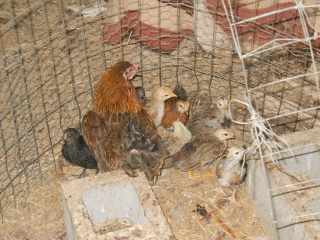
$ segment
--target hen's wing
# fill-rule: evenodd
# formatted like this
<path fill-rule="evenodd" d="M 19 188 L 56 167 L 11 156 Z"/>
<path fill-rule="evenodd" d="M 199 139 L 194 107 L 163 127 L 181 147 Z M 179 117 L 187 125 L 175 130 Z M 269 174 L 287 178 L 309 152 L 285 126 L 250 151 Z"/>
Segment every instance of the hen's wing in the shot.
<path fill-rule="evenodd" d="M 210 133 L 201 133 L 195 136 L 178 151 L 165 160 L 164 168 L 169 168 L 173 166 L 183 171 L 187 171 L 206 166 L 210 165 L 214 160 L 221 156 L 225 152 L 226 148 L 225 144 L 217 139 L 217 138 Z"/>
<path fill-rule="evenodd" d="M 97 161 L 100 171 L 104 172 L 113 170 L 119 168 L 121 165 L 121 161 L 125 156 L 125 152 L 120 150 L 124 141 L 124 131 L 122 127 L 127 120 L 127 116 L 119 114 L 117 115 L 109 113 L 110 114 L 106 113 L 104 119 L 99 116 L 98 114 L 93 111 L 88 111 L 84 117 L 82 121 L 83 135 L 89 147 L 93 153 Z"/>

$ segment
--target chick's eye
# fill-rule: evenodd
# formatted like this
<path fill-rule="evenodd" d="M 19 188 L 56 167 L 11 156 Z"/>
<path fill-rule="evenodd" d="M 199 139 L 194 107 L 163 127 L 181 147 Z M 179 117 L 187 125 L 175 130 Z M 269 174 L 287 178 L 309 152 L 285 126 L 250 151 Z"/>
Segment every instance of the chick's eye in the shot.
<path fill-rule="evenodd" d="M 239 152 L 234 153 L 237 155 Z"/>
<path fill-rule="evenodd" d="M 165 97 L 169 96 L 167 95 L 166 93 Z"/>
<path fill-rule="evenodd" d="M 74 135 L 75 134 L 70 134 L 69 137 L 73 137 Z"/>
<path fill-rule="evenodd" d="M 228 136 L 227 132 L 226 134 L 225 132 L 224 136 Z"/>

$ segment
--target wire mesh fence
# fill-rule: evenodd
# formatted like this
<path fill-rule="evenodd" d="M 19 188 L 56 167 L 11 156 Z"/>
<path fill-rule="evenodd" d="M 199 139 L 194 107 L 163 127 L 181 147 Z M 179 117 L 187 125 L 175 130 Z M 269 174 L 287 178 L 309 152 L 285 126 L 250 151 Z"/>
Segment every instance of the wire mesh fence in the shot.
<path fill-rule="evenodd" d="M 3 219 L 8 205 L 15 204 L 28 196 L 30 186 L 47 179 L 57 170 L 57 158 L 63 130 L 68 127 L 80 127 L 81 119 L 92 99 L 92 88 L 107 67 L 119 60 L 126 60 L 139 64 L 142 75 L 133 83 L 144 87 L 148 95 L 155 85 L 173 86 L 178 83 L 185 87 L 191 100 L 191 108 L 205 102 L 212 103 L 221 97 L 243 100 L 243 94 L 250 96 L 254 107 L 262 117 L 268 119 L 273 130 L 278 134 L 300 131 L 319 126 L 319 27 L 320 1 L 301 1 L 296 0 L 261 1 L 183 0 L 179 1 L 135 0 L 111 0 L 107 1 L 61 0 L 44 1 L 28 0 L 8 0 L 0 3 L 0 52 L 1 56 L 0 87 L 1 91 L 0 110 L 0 133 L 1 137 L 0 170 L 1 181 L 0 194 L 0 212 Z M 245 122 L 251 117 L 246 107 L 236 103 L 232 108 L 235 119 Z M 242 140 L 251 143 L 250 127 L 243 125 L 238 125 Z"/>

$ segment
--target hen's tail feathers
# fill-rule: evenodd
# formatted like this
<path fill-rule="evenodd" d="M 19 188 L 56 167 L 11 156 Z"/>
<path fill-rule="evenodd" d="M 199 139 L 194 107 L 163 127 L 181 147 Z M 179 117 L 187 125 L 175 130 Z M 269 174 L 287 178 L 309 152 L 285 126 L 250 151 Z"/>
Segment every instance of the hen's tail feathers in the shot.
<path fill-rule="evenodd" d="M 149 181 L 150 186 L 151 185 L 154 185 L 157 180 L 158 176 L 162 175 L 161 174 L 161 168 L 163 164 L 163 159 L 161 162 L 160 158 L 157 162 L 156 166 L 153 167 L 147 166 L 151 164 L 149 163 L 144 164 L 146 163 L 143 161 L 142 160 L 141 167 L 144 172 L 146 177 Z"/>

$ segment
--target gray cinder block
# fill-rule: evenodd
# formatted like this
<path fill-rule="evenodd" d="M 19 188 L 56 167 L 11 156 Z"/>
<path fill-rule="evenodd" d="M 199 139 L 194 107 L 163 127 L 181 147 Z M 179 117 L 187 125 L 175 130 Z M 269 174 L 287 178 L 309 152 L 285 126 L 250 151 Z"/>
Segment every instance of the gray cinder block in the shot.
<path fill-rule="evenodd" d="M 149 240 L 159 239 L 164 240 L 175 239 L 173 234 L 156 199 L 152 190 L 143 174 L 135 178 L 131 178 L 121 172 L 115 171 L 108 173 L 103 173 L 99 175 L 75 180 L 62 184 L 62 200 L 65 218 L 66 230 L 68 239 L 72 240 L 103 239 L 138 239 Z"/>
<path fill-rule="evenodd" d="M 307 239 L 315 239 L 315 235 L 319 234 L 320 222 L 316 220 L 320 209 L 319 195 L 319 181 L 318 181 L 320 169 L 320 138 L 319 129 L 315 128 L 307 131 L 298 132 L 282 136 L 292 148 L 295 156 L 294 157 L 288 152 L 284 153 L 277 159 L 287 174 L 280 172 L 276 174 L 266 168 L 267 178 L 262 166 L 261 159 L 252 159 L 249 161 L 248 174 L 246 181 L 246 186 L 247 194 L 256 209 L 257 214 L 261 220 L 270 238 L 284 240 L 290 239 L 294 240 Z M 292 177 L 299 179 L 299 174 L 303 174 L 310 179 L 315 179 L 314 186 L 307 185 L 285 186 L 291 182 L 284 181 L 285 177 L 290 178 L 286 174 Z M 316 214 L 308 218 L 298 217 L 303 214 L 308 215 Z M 310 201 L 310 195 L 314 194 L 313 198 L 318 199 L 315 201 Z M 268 193 L 268 185 L 271 190 L 271 199 Z M 299 183 L 299 180 L 293 180 L 292 183 Z M 271 164 L 271 160 L 266 165 Z M 300 182 L 304 182 L 302 178 Z M 301 214 L 301 209 L 304 209 Z"/>

